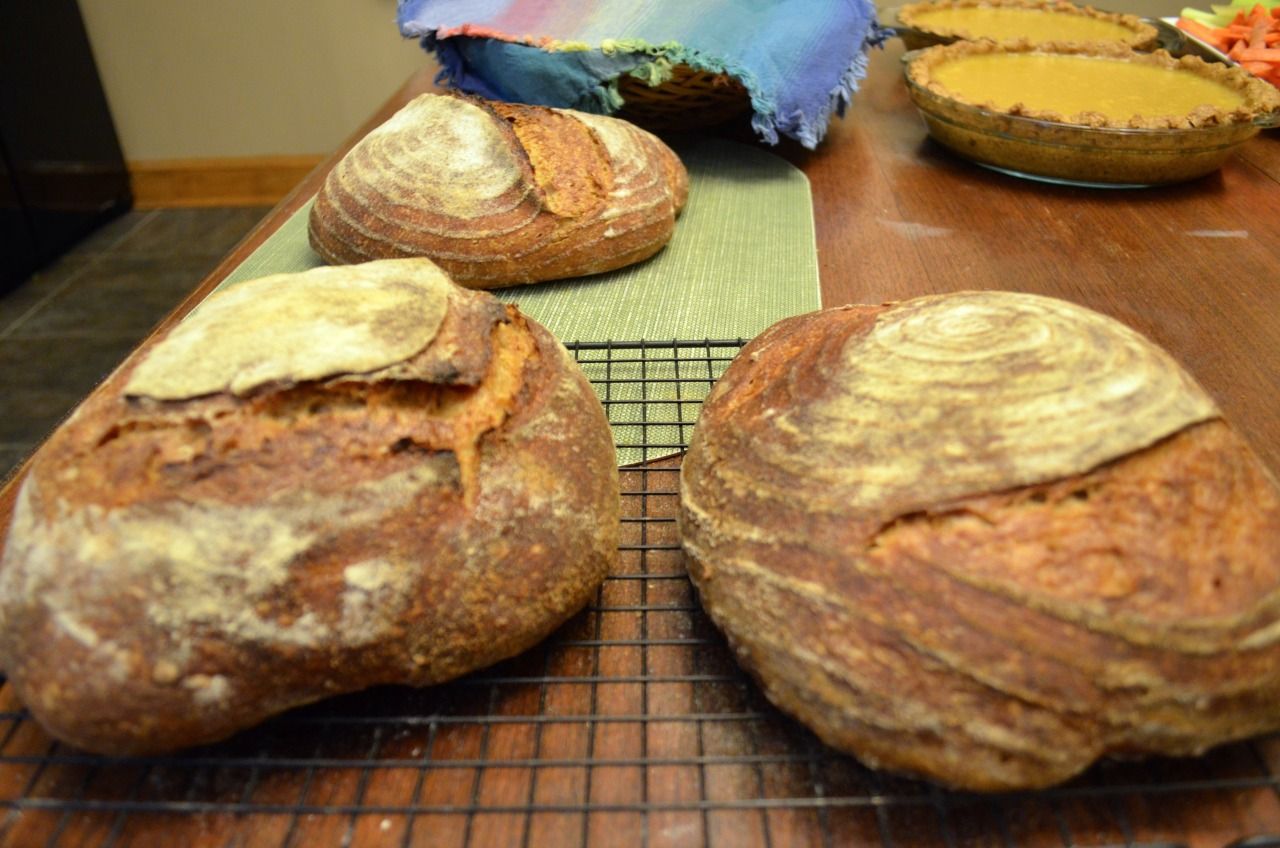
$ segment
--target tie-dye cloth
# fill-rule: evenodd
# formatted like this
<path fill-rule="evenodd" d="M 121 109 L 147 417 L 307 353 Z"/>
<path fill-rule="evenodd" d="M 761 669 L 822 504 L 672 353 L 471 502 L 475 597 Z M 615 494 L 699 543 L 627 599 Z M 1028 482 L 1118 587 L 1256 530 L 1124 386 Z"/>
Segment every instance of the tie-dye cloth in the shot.
<path fill-rule="evenodd" d="M 821 141 L 833 113 L 842 115 L 866 70 L 868 46 L 879 44 L 889 33 L 878 25 L 872 0 L 462 0 L 399 0 L 398 23 L 403 36 L 421 38 L 424 48 L 436 54 L 442 66 L 441 80 L 459 89 L 495 99 L 610 113 L 622 106 L 616 79 L 627 73 L 655 85 L 667 79 L 678 63 L 714 73 L 728 73 L 742 82 L 751 96 L 754 129 L 768 142 L 776 143 L 781 133 L 813 149 Z"/>

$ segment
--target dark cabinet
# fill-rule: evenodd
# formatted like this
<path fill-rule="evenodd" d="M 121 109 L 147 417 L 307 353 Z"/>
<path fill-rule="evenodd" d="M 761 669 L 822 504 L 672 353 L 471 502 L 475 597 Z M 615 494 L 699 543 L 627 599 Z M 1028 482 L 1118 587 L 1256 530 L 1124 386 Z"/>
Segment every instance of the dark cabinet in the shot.
<path fill-rule="evenodd" d="M 3 0 L 0 4 L 0 263 L 0 287 L 8 288 L 61 253 L 102 223 L 127 210 L 132 203 L 126 168 L 76 0 Z"/>

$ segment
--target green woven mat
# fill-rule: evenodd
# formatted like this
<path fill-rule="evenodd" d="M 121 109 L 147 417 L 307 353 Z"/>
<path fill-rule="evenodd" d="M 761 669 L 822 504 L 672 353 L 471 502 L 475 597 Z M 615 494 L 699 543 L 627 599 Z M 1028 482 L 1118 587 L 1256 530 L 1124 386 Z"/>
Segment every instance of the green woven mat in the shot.
<path fill-rule="evenodd" d="M 564 342 L 750 338 L 781 318 L 817 309 L 820 301 L 812 206 L 807 178 L 783 159 L 752 147 L 727 141 L 704 139 L 676 148 L 690 173 L 690 195 L 671 242 L 656 257 L 635 266 L 587 278 L 493 290 L 498 299 L 515 303 Z M 270 274 L 305 270 L 323 264 L 307 242 L 308 203 L 228 276 L 222 286 Z M 610 417 L 618 435 L 620 426 L 662 417 L 659 413 L 672 398 L 670 386 L 660 380 L 611 385 Z M 618 449 L 620 465 L 653 458 L 654 452 L 623 446 Z M 688 433 L 648 430 L 648 441 L 668 445 Z M 628 395 L 644 403 L 616 403 Z"/>

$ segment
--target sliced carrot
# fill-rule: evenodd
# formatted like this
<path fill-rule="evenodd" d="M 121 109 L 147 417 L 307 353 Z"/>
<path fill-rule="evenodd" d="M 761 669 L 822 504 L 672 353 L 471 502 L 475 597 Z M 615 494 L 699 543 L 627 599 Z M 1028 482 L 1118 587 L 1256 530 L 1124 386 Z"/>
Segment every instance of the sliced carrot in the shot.
<path fill-rule="evenodd" d="M 1217 48 L 1225 50 L 1228 45 L 1227 40 L 1215 30 L 1196 21 L 1185 18 L 1179 18 L 1177 26 L 1197 38 Z"/>
<path fill-rule="evenodd" d="M 1261 48 L 1265 47 L 1265 35 L 1269 28 L 1269 23 L 1272 19 L 1268 16 L 1265 21 L 1261 20 L 1256 21 L 1251 28 L 1248 38 L 1248 46 L 1251 48 Z"/>
<path fill-rule="evenodd" d="M 1255 76 L 1280 87 L 1280 4 L 1268 9 L 1264 3 L 1255 2 L 1249 10 L 1237 6 L 1233 19 L 1221 26 L 1209 26 L 1187 18 L 1179 18 L 1177 25 L 1186 32 L 1220 50 Z"/>
<path fill-rule="evenodd" d="M 1241 48 L 1236 54 L 1228 54 L 1241 63 L 1248 62 L 1260 62 L 1275 63 L 1280 62 L 1280 48 Z"/>

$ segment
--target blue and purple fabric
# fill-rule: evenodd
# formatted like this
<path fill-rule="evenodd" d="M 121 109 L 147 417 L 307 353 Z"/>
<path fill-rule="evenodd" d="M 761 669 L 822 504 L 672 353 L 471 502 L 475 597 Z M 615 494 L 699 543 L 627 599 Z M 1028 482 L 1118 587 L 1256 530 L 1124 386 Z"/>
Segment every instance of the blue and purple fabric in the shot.
<path fill-rule="evenodd" d="M 700 70 L 729 74 L 741 81 L 751 95 L 754 128 L 764 140 L 774 144 L 784 134 L 813 149 L 821 141 L 833 113 L 842 114 L 866 71 L 868 47 L 879 44 L 889 33 L 878 25 L 872 0 L 532 0 L 399 0 L 398 23 L 403 36 L 417 38 L 442 62 L 442 80 L 461 90 L 490 98 L 608 113 L 622 106 L 616 80 L 625 73 L 657 85 L 670 76 L 672 67 L 683 63 Z"/>

